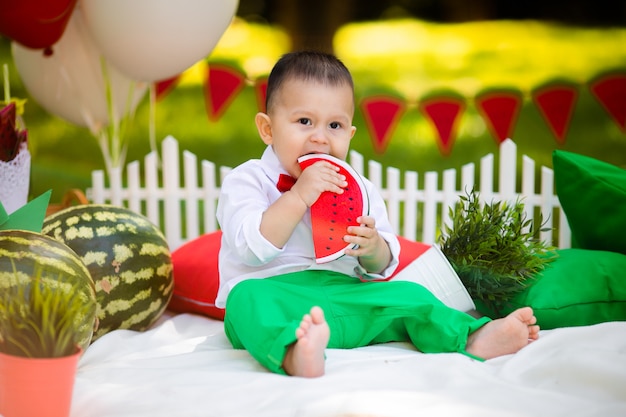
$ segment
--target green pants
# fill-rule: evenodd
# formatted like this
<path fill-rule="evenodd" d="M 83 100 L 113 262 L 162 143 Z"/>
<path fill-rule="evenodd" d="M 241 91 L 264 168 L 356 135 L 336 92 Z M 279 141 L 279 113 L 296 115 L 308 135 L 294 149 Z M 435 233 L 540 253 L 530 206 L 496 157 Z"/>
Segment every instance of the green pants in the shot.
<path fill-rule="evenodd" d="M 308 313 L 312 306 L 321 306 L 330 327 L 330 337 L 328 348 L 352 348 L 394 341 L 410 341 L 419 350 L 425 353 L 458 352 L 474 357 L 465 350 L 468 336 L 487 322 L 488 318 L 477 319 L 465 313 L 446 306 L 421 285 L 403 281 L 363 282 L 356 278 L 333 272 L 308 270 L 264 279 L 250 279 L 237 284 L 231 291 L 227 300 L 225 322 L 225 332 L 234 348 L 245 349 L 258 361 L 272 372 L 285 374 L 282 363 L 288 347 L 296 341 L 295 333 L 304 314 Z"/>

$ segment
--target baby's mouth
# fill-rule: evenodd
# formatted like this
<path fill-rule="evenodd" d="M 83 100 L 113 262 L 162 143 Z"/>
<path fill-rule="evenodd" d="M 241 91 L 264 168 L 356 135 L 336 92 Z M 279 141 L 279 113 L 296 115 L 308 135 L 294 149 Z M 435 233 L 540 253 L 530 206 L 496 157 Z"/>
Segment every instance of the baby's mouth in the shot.
<path fill-rule="evenodd" d="M 301 157 L 309 155 L 320 154 L 326 154 L 325 152 L 317 151 L 312 151 L 307 153 L 306 153 L 300 156 Z"/>

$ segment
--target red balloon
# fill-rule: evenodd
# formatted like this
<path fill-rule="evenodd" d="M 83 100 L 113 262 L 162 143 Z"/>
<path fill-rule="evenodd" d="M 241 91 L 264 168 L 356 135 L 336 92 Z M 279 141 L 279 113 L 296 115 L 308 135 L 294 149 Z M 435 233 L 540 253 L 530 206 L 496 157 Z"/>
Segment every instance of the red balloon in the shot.
<path fill-rule="evenodd" d="M 42 49 L 50 47 L 59 40 L 64 31 L 78 0 L 0 0 L 0 33 L 8 37 L 26 47 L 34 49 Z"/>

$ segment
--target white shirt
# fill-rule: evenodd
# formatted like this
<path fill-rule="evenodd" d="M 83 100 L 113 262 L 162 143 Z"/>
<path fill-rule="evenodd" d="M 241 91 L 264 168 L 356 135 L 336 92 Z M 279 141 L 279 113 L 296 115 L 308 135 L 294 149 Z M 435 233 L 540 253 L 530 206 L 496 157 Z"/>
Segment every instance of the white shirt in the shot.
<path fill-rule="evenodd" d="M 333 261 L 322 264 L 316 264 L 315 259 L 310 216 L 310 212 L 306 213 L 283 248 L 278 248 L 264 238 L 260 231 L 261 218 L 265 210 L 281 196 L 281 192 L 275 187 L 280 174 L 288 174 L 280 164 L 271 146 L 268 146 L 260 159 L 250 160 L 235 168 L 224 178 L 217 207 L 217 219 L 223 232 L 219 257 L 220 286 L 216 300 L 216 306 L 224 308 L 229 291 L 239 282 L 249 279 L 260 279 L 287 273 L 311 269 L 331 270 L 355 277 L 366 275 L 357 258 L 350 256 L 343 256 Z M 393 273 L 398 264 L 400 245 L 388 219 L 385 203 L 380 194 L 369 180 L 363 178 L 368 193 L 370 204 L 370 216 L 375 218 L 377 231 L 389 245 L 393 259 L 381 274 L 367 274 L 373 278 L 387 278 Z"/>

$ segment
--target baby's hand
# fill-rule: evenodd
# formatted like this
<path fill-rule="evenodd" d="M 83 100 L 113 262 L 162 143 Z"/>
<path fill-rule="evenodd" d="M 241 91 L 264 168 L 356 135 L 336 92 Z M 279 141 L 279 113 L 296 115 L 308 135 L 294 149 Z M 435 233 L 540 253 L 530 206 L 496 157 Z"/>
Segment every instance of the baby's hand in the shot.
<path fill-rule="evenodd" d="M 343 193 L 343 188 L 348 185 L 344 175 L 339 174 L 339 167 L 336 166 L 326 161 L 319 161 L 308 167 L 302 172 L 291 190 L 298 194 L 308 207 L 312 206 L 323 192 L 328 191 L 339 194 Z"/>
<path fill-rule="evenodd" d="M 374 255 L 379 243 L 378 240 L 382 239 L 375 227 L 375 218 L 368 216 L 362 216 L 356 219 L 360 226 L 351 226 L 347 228 L 348 235 L 344 236 L 344 241 L 358 245 L 358 247 L 354 249 L 345 251 L 347 255 L 362 257 L 366 257 Z"/>
<path fill-rule="evenodd" d="M 385 269 L 389 263 L 391 258 L 391 254 L 387 243 L 378 232 L 375 226 L 375 218 L 368 216 L 361 216 L 356 220 L 361 226 L 350 226 L 347 231 L 349 234 L 343 237 L 345 242 L 357 244 L 358 248 L 346 250 L 346 255 L 358 257 L 361 264 L 368 272 L 378 273 Z"/>

